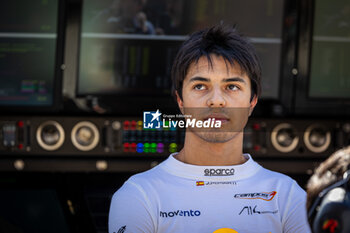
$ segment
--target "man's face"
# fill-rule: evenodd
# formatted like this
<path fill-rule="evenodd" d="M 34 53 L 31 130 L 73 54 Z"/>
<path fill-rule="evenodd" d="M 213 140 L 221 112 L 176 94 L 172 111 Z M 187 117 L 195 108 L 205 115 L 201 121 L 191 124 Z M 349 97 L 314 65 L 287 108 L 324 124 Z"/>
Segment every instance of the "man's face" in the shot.
<path fill-rule="evenodd" d="M 251 83 L 249 78 L 246 74 L 242 72 L 237 62 L 233 66 L 227 62 L 220 56 L 212 55 L 212 68 L 205 57 L 200 58 L 198 63 L 192 63 L 189 68 L 183 83 L 182 101 L 177 94 L 178 105 L 184 114 L 189 114 L 198 119 L 205 120 L 209 118 L 213 118 L 220 121 L 222 125 L 221 129 L 199 130 L 192 130 L 196 135 L 208 142 L 225 142 L 229 141 L 242 131 L 247 121 L 249 115 L 258 101 L 255 95 L 251 102 Z"/>

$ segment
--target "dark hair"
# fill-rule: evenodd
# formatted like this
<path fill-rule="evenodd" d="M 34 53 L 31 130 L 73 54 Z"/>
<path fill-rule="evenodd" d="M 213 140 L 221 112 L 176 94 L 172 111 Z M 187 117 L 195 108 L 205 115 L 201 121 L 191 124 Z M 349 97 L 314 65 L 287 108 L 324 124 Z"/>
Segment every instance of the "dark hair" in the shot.
<path fill-rule="evenodd" d="M 251 81 L 251 101 L 254 95 L 259 96 L 261 91 L 261 86 L 260 82 L 261 78 L 261 67 L 255 50 L 253 46 L 246 38 L 239 34 L 235 28 L 224 25 L 217 25 L 210 28 L 194 32 L 182 45 L 178 52 L 172 67 L 171 75 L 172 81 L 172 92 L 174 96 L 176 90 L 182 100 L 182 94 L 183 82 L 186 76 L 188 69 L 193 62 L 197 62 L 202 57 L 206 57 L 211 67 L 212 65 L 212 61 L 210 56 L 213 54 L 223 57 L 224 60 L 233 66 L 234 62 L 238 63 L 243 72 L 247 74 Z"/>

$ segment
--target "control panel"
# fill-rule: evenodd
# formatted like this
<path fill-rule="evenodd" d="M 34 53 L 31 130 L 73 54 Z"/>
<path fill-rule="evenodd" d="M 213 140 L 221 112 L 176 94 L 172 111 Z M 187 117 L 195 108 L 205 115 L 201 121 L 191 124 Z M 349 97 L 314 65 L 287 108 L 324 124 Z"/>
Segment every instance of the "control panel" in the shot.
<path fill-rule="evenodd" d="M 66 117 L 59 118 L 47 117 L 36 117 L 23 119 L 19 117 L 9 117 L 5 119 L 0 118 L 0 155 L 7 155 L 15 154 L 26 155 L 63 155 L 67 156 L 74 155 L 94 155 L 129 156 L 142 154 L 146 155 L 163 156 L 177 151 L 182 148 L 185 131 L 171 127 L 162 129 L 144 129 L 142 120 L 137 119 L 115 118 L 96 118 Z"/>
<path fill-rule="evenodd" d="M 49 155 L 65 156 L 167 156 L 171 153 L 178 151 L 184 146 L 185 130 L 177 128 L 144 129 L 142 119 L 130 118 L 96 117 L 39 117 L 0 117 L 0 155 L 5 156 L 18 155 L 51 156 Z M 244 151 L 258 157 L 292 157 L 302 158 L 327 157 L 335 150 L 350 144 L 350 121 L 338 120 L 327 121 L 272 119 L 257 119 L 251 118 L 245 128 L 244 135 Z"/>

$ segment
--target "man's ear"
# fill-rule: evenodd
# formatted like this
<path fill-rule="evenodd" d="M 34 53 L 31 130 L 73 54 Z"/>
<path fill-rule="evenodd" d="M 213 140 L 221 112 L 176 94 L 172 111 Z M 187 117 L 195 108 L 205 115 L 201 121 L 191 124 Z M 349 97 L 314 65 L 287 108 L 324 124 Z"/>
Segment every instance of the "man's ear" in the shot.
<path fill-rule="evenodd" d="M 258 101 L 258 98 L 255 94 L 254 96 L 250 103 L 249 110 L 249 117 L 251 115 Z"/>
<path fill-rule="evenodd" d="M 183 101 L 180 97 L 177 91 L 175 91 L 176 99 L 177 99 L 177 103 L 179 108 L 183 115 Z"/>

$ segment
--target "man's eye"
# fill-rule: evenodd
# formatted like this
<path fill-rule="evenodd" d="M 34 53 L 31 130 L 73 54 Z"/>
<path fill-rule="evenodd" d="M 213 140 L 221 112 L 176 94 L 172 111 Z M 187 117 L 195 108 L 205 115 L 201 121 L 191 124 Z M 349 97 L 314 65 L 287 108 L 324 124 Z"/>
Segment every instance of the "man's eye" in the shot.
<path fill-rule="evenodd" d="M 201 84 L 198 84 L 194 86 L 194 89 L 197 90 L 204 90 L 206 88 L 205 85 Z"/>
<path fill-rule="evenodd" d="M 230 85 L 229 86 L 228 84 L 227 89 L 235 91 L 241 89 L 237 86 L 232 84 Z"/>

